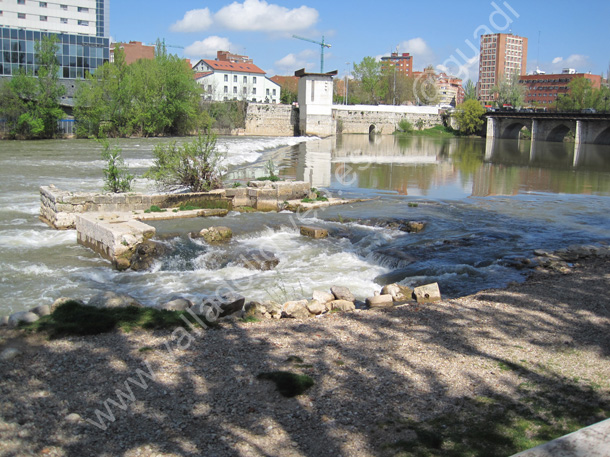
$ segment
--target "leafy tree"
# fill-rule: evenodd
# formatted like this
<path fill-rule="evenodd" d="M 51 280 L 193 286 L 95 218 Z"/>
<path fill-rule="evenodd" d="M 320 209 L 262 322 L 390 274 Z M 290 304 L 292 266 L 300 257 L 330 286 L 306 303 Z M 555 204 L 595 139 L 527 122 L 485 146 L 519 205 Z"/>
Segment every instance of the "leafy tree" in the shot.
<path fill-rule="evenodd" d="M 115 48 L 115 61 L 98 68 L 94 75 L 88 75 L 87 80 L 79 85 L 76 96 L 75 114 L 79 121 L 78 136 L 125 136 L 136 134 L 145 136 L 164 135 L 183 135 L 207 124 L 207 116 L 201 116 L 200 101 L 200 87 L 193 78 L 192 71 L 186 62 L 174 55 L 168 55 L 165 46 L 158 41 L 154 60 L 141 59 L 130 65 L 126 64 L 123 51 Z"/>
<path fill-rule="evenodd" d="M 479 130 L 480 130 L 484 123 L 483 115 L 485 114 L 486 110 L 478 101 L 471 99 L 457 106 L 456 118 L 459 126 L 459 130 L 467 134 L 473 134 Z"/>
<path fill-rule="evenodd" d="M 464 101 L 471 100 L 477 100 L 476 87 L 472 80 L 469 79 L 463 87 L 464 87 Z"/>
<path fill-rule="evenodd" d="M 579 111 L 586 108 L 593 108 L 599 111 L 607 110 L 610 105 L 610 89 L 606 87 L 598 89 L 594 88 L 591 80 L 583 77 L 572 79 L 568 86 L 569 90 L 567 94 L 559 96 L 557 101 L 558 109 L 564 111 L 577 110 Z"/>
<path fill-rule="evenodd" d="M 106 163 L 106 168 L 103 169 L 105 184 L 104 189 L 113 193 L 127 192 L 131 190 L 131 186 L 134 176 L 128 172 L 125 167 L 125 163 L 122 157 L 121 150 L 117 147 L 111 148 L 107 139 L 104 138 L 99 140 L 99 141 L 103 148 L 101 154 L 102 158 Z"/>
<path fill-rule="evenodd" d="M 354 78 L 360 81 L 359 89 L 361 89 L 363 97 L 363 101 L 374 104 L 378 104 L 387 95 L 388 85 L 387 79 L 382 78 L 382 69 L 381 62 L 376 61 L 375 58 L 368 56 L 363 59 L 360 64 L 354 64 L 353 72 Z"/>
<path fill-rule="evenodd" d="M 507 104 L 516 107 L 521 107 L 524 102 L 526 90 L 525 86 L 519 84 L 520 75 L 516 73 L 511 76 L 504 79 L 490 90 L 496 94 L 496 103 L 500 106 Z"/>
<path fill-rule="evenodd" d="M 65 115 L 59 104 L 61 97 L 65 92 L 65 88 L 59 83 L 59 64 L 56 57 L 58 47 L 56 37 L 46 37 L 35 44 L 37 71 L 37 76 L 22 69 L 8 82 L 2 85 L 2 99 L 0 103 L 0 110 L 8 125 L 11 136 L 20 136 L 26 138 L 54 138 L 58 132 L 58 121 Z"/>
<path fill-rule="evenodd" d="M 221 176 L 224 170 L 223 163 L 224 155 L 216 148 L 216 137 L 212 134 L 199 135 L 193 142 L 178 146 L 175 141 L 168 144 L 156 146 L 153 152 L 154 156 L 154 165 L 144 176 L 153 179 L 162 188 L 166 190 L 176 190 L 186 188 L 194 192 L 208 191 L 222 186 Z"/>

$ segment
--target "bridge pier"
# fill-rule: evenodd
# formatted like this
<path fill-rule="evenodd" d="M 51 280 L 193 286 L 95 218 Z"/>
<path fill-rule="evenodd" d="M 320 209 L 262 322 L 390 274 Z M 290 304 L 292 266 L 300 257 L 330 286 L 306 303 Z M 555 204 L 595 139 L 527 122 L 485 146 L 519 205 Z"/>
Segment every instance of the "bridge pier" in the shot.
<path fill-rule="evenodd" d="M 492 117 L 487 117 L 487 123 L 486 136 L 488 139 L 492 139 L 498 137 L 499 137 L 498 126 L 499 122 L 496 118 Z"/>

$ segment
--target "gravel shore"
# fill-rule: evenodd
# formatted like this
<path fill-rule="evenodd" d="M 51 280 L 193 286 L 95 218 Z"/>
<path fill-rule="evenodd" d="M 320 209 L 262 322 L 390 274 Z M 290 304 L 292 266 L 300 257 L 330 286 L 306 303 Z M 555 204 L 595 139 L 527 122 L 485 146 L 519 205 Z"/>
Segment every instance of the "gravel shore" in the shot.
<path fill-rule="evenodd" d="M 607 415 L 610 402 L 610 260 L 594 259 L 580 262 L 568 273 L 535 274 L 526 283 L 432 304 L 400 306 L 389 310 L 361 310 L 306 320 L 284 319 L 248 323 L 229 320 L 221 328 L 195 332 L 186 325 L 171 332 L 122 332 L 49 341 L 41 334 L 24 336 L 18 330 L 0 329 L 0 350 L 6 358 L 0 361 L 0 456 L 44 455 L 55 456 L 363 456 L 396 455 L 400 445 L 418 436 L 411 425 L 467 413 L 472 402 L 499 397 L 526 407 L 529 399 L 545 392 L 564 392 L 566 388 Z M 271 381 L 257 379 L 259 372 L 285 370 L 310 375 L 316 383 L 301 396 L 282 398 Z M 601 419 L 592 415 L 590 423 Z"/>

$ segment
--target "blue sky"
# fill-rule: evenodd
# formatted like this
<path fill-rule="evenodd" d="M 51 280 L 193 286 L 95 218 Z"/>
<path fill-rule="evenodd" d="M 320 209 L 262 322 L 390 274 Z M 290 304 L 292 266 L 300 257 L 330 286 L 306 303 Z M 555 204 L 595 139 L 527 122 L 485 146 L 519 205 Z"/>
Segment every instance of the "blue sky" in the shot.
<path fill-rule="evenodd" d="M 446 69 L 464 79 L 477 80 L 479 36 L 483 33 L 511 32 L 529 39 L 527 73 L 539 67 L 548 73 L 570 67 L 580 71 L 606 75 L 610 65 L 610 0 L 511 0 L 411 1 L 407 0 L 353 1 L 323 0 L 255 0 L 217 1 L 183 0 L 170 2 L 166 0 L 112 0 L 110 7 L 111 35 L 115 41 L 141 41 L 153 44 L 157 38 L 165 39 L 166 43 L 185 47 L 167 49 L 171 52 L 195 60 L 216 57 L 216 50 L 221 49 L 250 56 L 258 66 L 267 72 L 267 76 L 293 74 L 295 70 L 305 67 L 309 72 L 318 72 L 320 68 L 320 46 L 293 38 L 294 34 L 320 41 L 323 35 L 332 48 L 325 50 L 325 71 L 338 70 L 342 76 L 354 62 L 358 63 L 366 56 L 380 57 L 396 50 L 413 53 L 415 70 L 430 64 L 439 69 Z"/>

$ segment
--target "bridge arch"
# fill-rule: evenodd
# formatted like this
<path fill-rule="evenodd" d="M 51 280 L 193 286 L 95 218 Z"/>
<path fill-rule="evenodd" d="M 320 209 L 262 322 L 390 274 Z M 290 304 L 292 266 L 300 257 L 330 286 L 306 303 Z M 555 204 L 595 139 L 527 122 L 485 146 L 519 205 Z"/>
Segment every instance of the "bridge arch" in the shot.
<path fill-rule="evenodd" d="M 529 123 L 525 123 L 518 120 L 511 123 L 504 128 L 501 135 L 501 138 L 506 139 L 519 139 L 519 135 L 523 128 L 530 130 L 530 126 Z"/>
<path fill-rule="evenodd" d="M 594 143 L 595 144 L 606 145 L 610 145 L 610 127 L 609 127 L 604 130 L 595 138 Z"/>
<path fill-rule="evenodd" d="M 562 142 L 566 136 L 572 129 L 568 126 L 564 124 L 561 124 L 554 127 L 548 134 L 545 139 L 545 141 L 556 142 Z"/>

